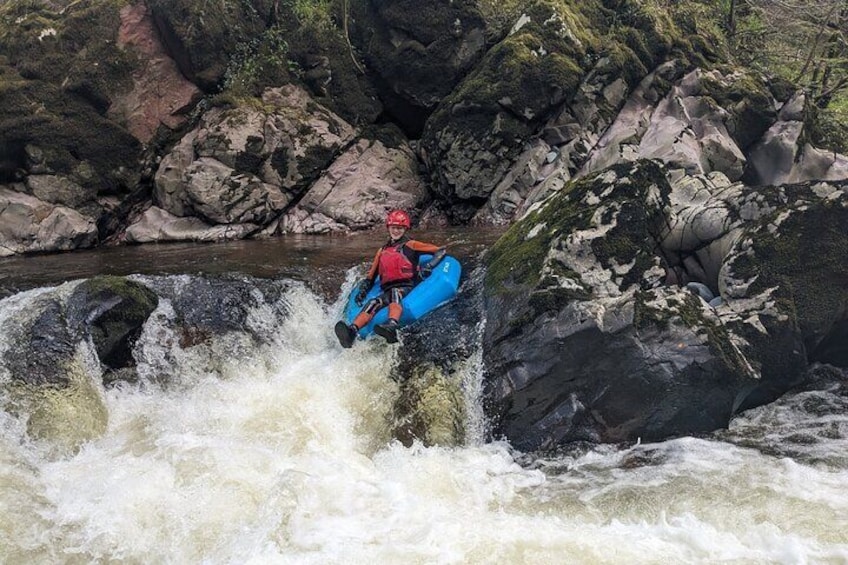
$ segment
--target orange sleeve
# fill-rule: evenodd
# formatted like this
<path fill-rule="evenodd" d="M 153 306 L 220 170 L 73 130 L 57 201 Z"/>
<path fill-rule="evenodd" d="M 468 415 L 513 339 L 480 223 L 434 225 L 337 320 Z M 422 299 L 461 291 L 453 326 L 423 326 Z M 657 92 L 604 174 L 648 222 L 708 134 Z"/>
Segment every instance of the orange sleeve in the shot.
<path fill-rule="evenodd" d="M 414 240 L 409 240 L 406 244 L 409 248 L 417 252 L 424 253 L 434 253 L 441 249 L 441 247 L 428 243 L 418 241 Z"/>
<path fill-rule="evenodd" d="M 372 284 L 376 278 L 379 264 L 379 259 L 382 248 L 378 249 L 375 255 L 371 266 L 366 277 L 369 281 L 370 280 Z"/>

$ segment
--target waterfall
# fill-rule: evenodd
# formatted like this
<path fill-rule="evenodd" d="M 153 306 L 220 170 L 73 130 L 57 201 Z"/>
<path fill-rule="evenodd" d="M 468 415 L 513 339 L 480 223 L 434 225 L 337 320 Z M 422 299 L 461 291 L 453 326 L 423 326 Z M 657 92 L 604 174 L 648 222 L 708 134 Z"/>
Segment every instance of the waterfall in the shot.
<path fill-rule="evenodd" d="M 839 450 L 848 431 L 844 390 L 821 390 L 815 406 L 746 414 L 727 434 L 629 446 L 582 446 L 558 453 L 520 454 L 502 440 L 487 438 L 481 395 L 484 372 L 479 345 L 449 376 L 459 379 L 459 394 L 445 393 L 462 403 L 466 439 L 458 445 L 398 440 L 397 406 L 408 384 L 394 379 L 405 345 L 390 346 L 375 338 L 342 350 L 331 331 L 343 308 L 299 283 L 238 281 L 243 304 L 228 303 L 227 293 L 206 312 L 185 310 L 188 297 L 220 289 L 189 276 L 135 277 L 155 290 L 161 299 L 134 346 L 137 378 L 104 387 L 100 369 L 83 364 L 108 417 L 101 432 L 71 449 L 55 450 L 51 434 L 33 436 L 28 429 L 31 415 L 9 408 L 10 356 L 28 319 L 47 301 L 60 300 L 73 286 L 38 289 L 0 300 L 0 558 L 1 563 L 316 563 L 819 563 L 848 561 L 848 469 L 844 457 L 829 459 L 817 456 L 830 445 Z M 814 461 L 798 453 L 774 453 L 759 426 L 764 420 L 784 427 L 781 444 L 794 442 L 788 430 L 803 428 L 818 445 Z M 223 319 L 229 330 L 215 334 L 202 331 L 208 317 L 231 306 L 245 315 Z M 479 337 L 483 320 L 478 327 L 458 329 Z M 180 325 L 195 315 L 192 333 Z M 353 286 L 350 272 L 342 293 Z M 445 386 L 431 393 L 442 400 Z"/>

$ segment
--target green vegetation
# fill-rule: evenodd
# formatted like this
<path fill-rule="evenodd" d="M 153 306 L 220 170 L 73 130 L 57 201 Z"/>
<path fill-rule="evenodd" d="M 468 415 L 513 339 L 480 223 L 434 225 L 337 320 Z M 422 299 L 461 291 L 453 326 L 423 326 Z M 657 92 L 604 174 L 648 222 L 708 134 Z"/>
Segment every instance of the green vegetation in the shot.
<path fill-rule="evenodd" d="M 115 42 L 120 21 L 119 11 L 126 4 L 126 0 L 80 0 L 67 7 L 63 13 L 48 9 L 42 2 L 11 2 L 0 7 L 0 50 L 6 55 L 8 63 L 25 79 L 47 81 L 86 100 L 102 113 L 108 108 L 112 95 L 131 86 L 131 73 L 135 60 L 132 53 L 118 48 Z"/>
<path fill-rule="evenodd" d="M 238 44 L 230 59 L 224 75 L 222 91 L 235 99 L 259 96 L 264 86 L 284 84 L 290 81 L 290 73 L 298 70 L 297 64 L 288 59 L 289 48 L 282 28 L 274 25 L 255 38 Z"/>
<path fill-rule="evenodd" d="M 806 2 L 785 2 L 777 0 L 726 0 L 720 3 L 725 17 L 725 30 L 736 62 L 803 88 L 808 95 L 814 114 L 809 123 L 811 140 L 814 144 L 844 153 L 848 150 L 848 5 L 842 0 L 810 0 Z"/>

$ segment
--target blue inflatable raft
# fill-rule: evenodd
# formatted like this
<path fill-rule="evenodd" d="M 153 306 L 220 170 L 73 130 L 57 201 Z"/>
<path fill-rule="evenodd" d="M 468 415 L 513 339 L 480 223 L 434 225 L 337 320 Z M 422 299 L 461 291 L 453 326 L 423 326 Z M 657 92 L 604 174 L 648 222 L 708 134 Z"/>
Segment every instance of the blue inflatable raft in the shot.
<path fill-rule="evenodd" d="M 402 301 L 403 310 L 400 322 L 401 327 L 412 324 L 427 314 L 443 305 L 454 297 L 458 291 L 461 272 L 460 262 L 447 254 L 433 269 L 430 275 L 417 285 L 413 289 Z M 344 315 L 345 323 L 350 324 L 366 303 L 382 293 L 378 277 L 362 304 L 357 304 L 355 298 L 357 290 L 355 287 L 348 297 Z M 384 323 L 388 320 L 388 308 L 383 308 L 374 317 L 369 324 L 359 330 L 359 337 L 366 338 L 372 334 L 376 325 Z M 419 265 L 425 265 L 433 256 L 429 255 L 422 255 L 419 261 Z"/>

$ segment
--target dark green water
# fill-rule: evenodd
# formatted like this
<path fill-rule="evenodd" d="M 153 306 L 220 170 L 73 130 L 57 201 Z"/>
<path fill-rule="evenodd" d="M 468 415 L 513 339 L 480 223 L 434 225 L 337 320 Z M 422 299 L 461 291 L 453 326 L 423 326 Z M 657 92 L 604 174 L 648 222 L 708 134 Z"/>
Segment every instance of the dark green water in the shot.
<path fill-rule="evenodd" d="M 168 243 L 113 247 L 54 254 L 38 255 L 0 259 L 0 297 L 37 287 L 52 286 L 63 282 L 102 274 L 113 275 L 146 274 L 154 275 L 177 274 L 212 274 L 239 273 L 268 278 L 293 278 L 306 281 L 317 291 L 327 295 L 337 292 L 347 269 L 355 265 L 370 261 L 377 248 L 384 243 L 386 237 L 383 229 L 349 235 L 290 235 L 269 239 L 211 243 Z M 413 231 L 411 237 L 439 245 L 449 245 L 450 253 L 462 260 L 474 260 L 503 234 L 503 228 L 445 228 L 447 229 Z"/>

